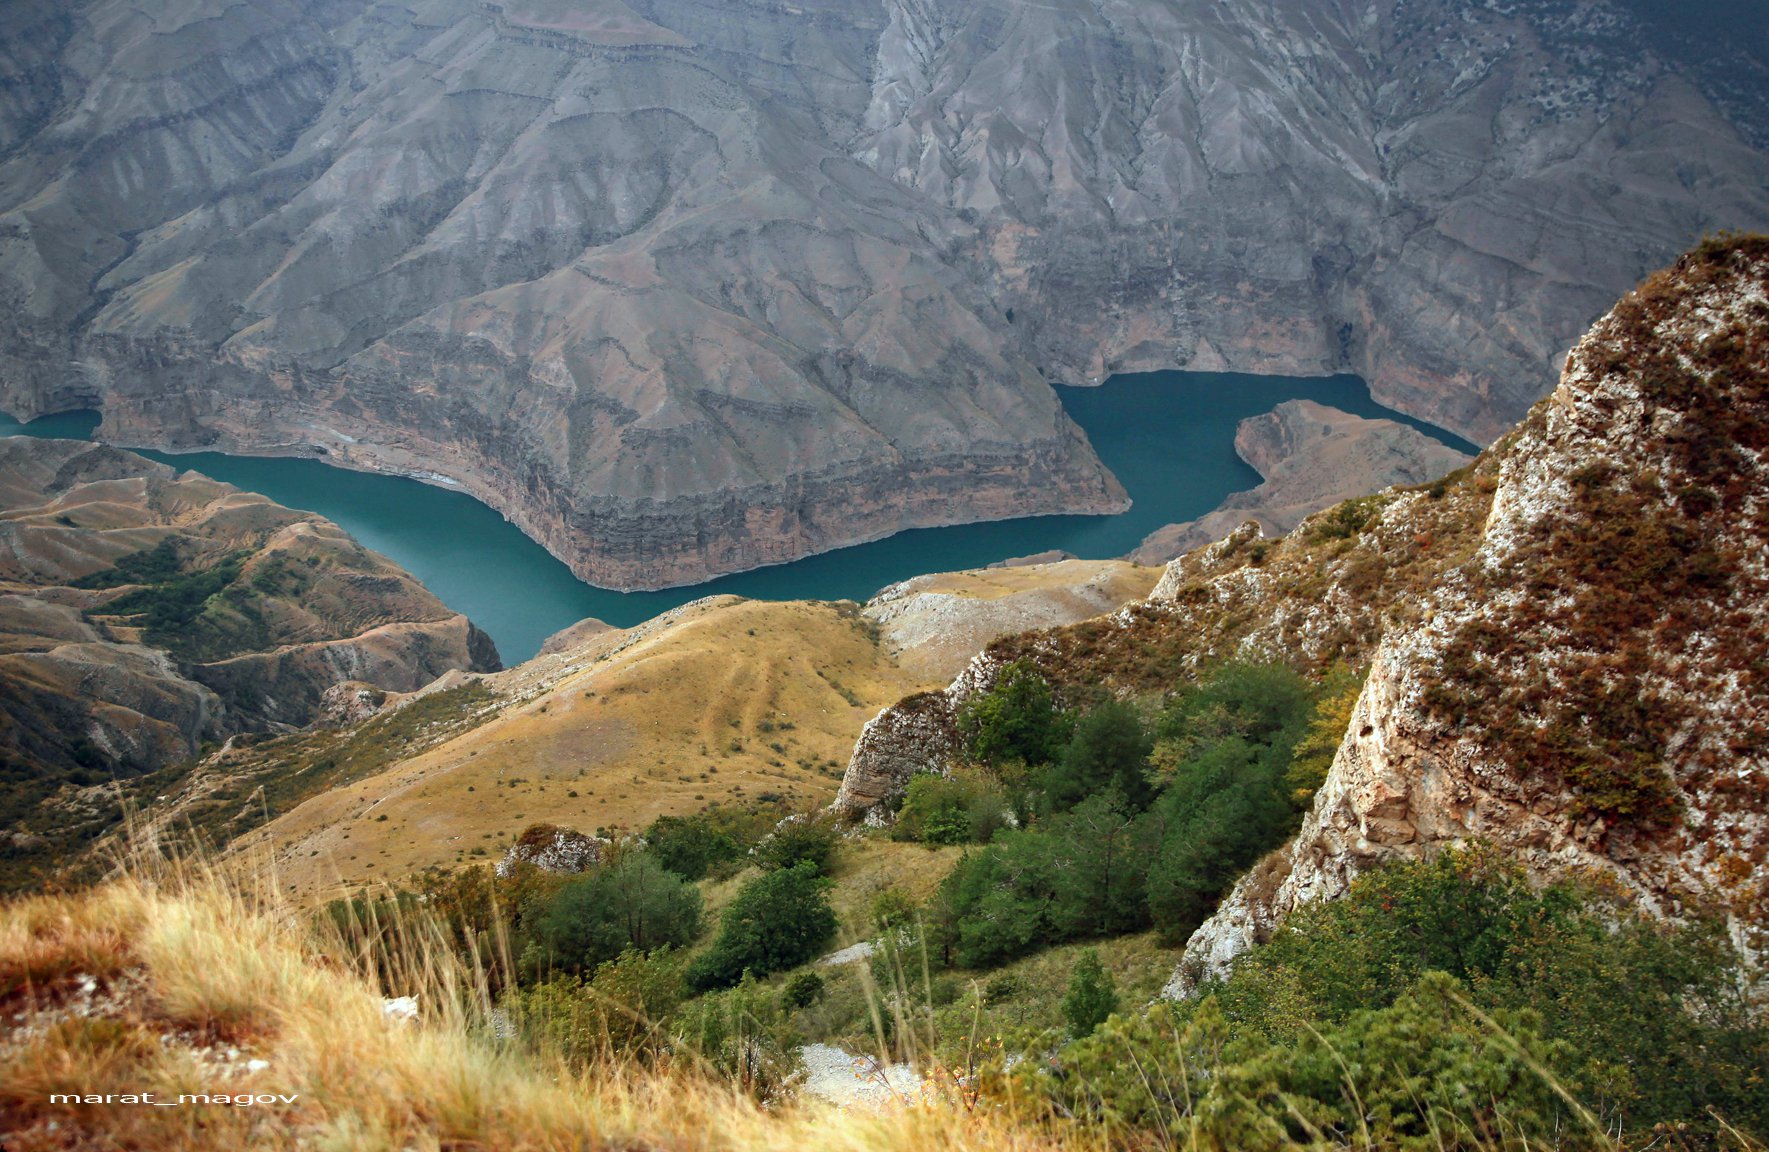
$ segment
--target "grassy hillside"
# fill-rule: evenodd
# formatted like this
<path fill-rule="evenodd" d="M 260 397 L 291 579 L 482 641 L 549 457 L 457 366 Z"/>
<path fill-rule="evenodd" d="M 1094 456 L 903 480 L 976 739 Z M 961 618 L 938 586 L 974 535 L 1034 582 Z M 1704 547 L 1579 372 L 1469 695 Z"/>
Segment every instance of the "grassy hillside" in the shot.
<path fill-rule="evenodd" d="M 799 809 L 832 799 L 856 735 L 877 710 L 920 685 L 879 649 L 872 628 L 850 605 L 755 602 L 726 597 L 694 604 L 633 631 L 604 634 L 568 654 L 545 658 L 482 682 L 503 701 L 484 721 L 439 745 L 312 797 L 272 822 L 252 844 L 274 843 L 278 869 L 291 891 L 317 895 L 377 879 L 398 880 L 429 866 L 447 866 L 496 855 L 524 826 L 543 821 L 583 830 L 640 831 L 659 815 L 690 813 L 711 804 L 777 800 Z"/>

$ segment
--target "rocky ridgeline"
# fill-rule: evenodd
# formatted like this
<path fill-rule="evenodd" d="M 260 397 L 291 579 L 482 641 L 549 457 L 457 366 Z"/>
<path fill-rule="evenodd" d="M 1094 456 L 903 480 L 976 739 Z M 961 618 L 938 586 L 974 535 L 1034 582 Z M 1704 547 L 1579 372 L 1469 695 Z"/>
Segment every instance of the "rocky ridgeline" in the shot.
<path fill-rule="evenodd" d="M 245 732 L 287 731 L 325 718 L 347 723 L 372 713 L 387 692 L 414 692 L 452 670 L 492 671 L 500 667 L 493 642 L 392 562 L 363 548 L 333 523 L 199 475 L 88 442 L 0 437 L 0 664 L 0 756 L 24 769 L 28 788 L 46 787 L 68 774 L 131 775 L 194 755 L 203 742 Z"/>
<path fill-rule="evenodd" d="M 952 717 L 1009 660 L 1030 659 L 1071 700 L 1100 686 L 1124 694 L 1166 691 L 1208 663 L 1229 658 L 1280 659 L 1313 673 L 1342 661 L 1371 668 L 1343 743 L 1298 837 L 1249 873 L 1192 939 L 1171 990 L 1180 993 L 1225 966 L 1302 902 L 1338 896 L 1363 869 L 1475 838 L 1494 843 L 1538 872 L 1601 874 L 1655 913 L 1723 912 L 1739 945 L 1761 954 L 1769 921 L 1769 806 L 1761 778 L 1769 740 L 1769 686 L 1759 639 L 1769 632 L 1769 240 L 1749 238 L 1710 243 L 1644 284 L 1594 327 L 1567 361 L 1560 386 L 1522 425 L 1469 466 L 1427 487 L 1387 490 L 1316 514 L 1283 540 L 1265 540 L 1254 524 L 1172 563 L 1149 600 L 1088 623 L 996 641 L 945 692 L 911 698 L 874 720 L 857 747 L 839 801 L 853 815 L 895 797 L 913 771 L 944 771 L 959 747 Z"/>
<path fill-rule="evenodd" d="M 1476 554 L 1447 572 L 1424 616 L 1385 635 L 1333 767 L 1294 843 L 1246 877 L 1190 942 L 1174 991 L 1221 969 L 1301 902 L 1340 895 L 1355 875 L 1373 864 L 1473 838 L 1488 840 L 1541 873 L 1578 870 L 1609 876 L 1655 914 L 1722 911 L 1746 952 L 1761 955 L 1769 938 L 1769 798 L 1762 777 L 1769 748 L 1769 681 L 1760 644 L 1769 631 L 1769 241 L 1760 239 L 1705 249 L 1649 281 L 1594 327 L 1569 358 L 1560 386 L 1502 449 L 1492 511 Z"/>

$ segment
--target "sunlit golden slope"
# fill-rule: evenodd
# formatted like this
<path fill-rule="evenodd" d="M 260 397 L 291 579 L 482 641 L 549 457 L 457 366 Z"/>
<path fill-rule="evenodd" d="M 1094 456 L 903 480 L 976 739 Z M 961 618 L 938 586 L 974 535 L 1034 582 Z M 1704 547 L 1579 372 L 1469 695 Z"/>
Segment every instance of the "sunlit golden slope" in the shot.
<path fill-rule="evenodd" d="M 901 669 L 874 641 L 872 625 L 850 605 L 754 602 L 723 597 L 697 602 L 629 631 L 605 633 L 568 652 L 541 658 L 484 682 L 509 700 L 493 720 L 368 778 L 315 796 L 267 826 L 283 880 L 304 897 L 371 879 L 398 880 L 421 868 L 492 855 L 528 824 L 545 821 L 590 831 L 603 827 L 639 830 L 660 814 L 692 812 L 713 801 L 750 801 L 771 793 L 807 806 L 832 799 L 845 761 L 863 724 L 890 701 L 925 685 Z"/>

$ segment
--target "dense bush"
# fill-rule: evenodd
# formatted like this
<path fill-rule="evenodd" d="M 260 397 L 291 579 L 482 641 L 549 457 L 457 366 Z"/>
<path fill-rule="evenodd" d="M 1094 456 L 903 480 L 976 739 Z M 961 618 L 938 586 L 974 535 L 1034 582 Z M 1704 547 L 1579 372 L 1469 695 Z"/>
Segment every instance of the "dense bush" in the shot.
<path fill-rule="evenodd" d="M 828 882 L 811 862 L 805 861 L 791 867 L 765 873 L 745 883 L 721 918 L 720 932 L 711 949 L 691 965 L 686 976 L 691 986 L 701 991 L 736 985 L 747 972 L 759 977 L 791 968 L 813 959 L 835 931 L 836 919 L 827 897 Z"/>
<path fill-rule="evenodd" d="M 892 830 L 892 838 L 936 845 L 987 843 L 1007 822 L 1009 815 L 1008 803 L 1002 789 L 991 782 L 963 774 L 948 777 L 928 773 L 916 775 L 910 782 Z"/>
<path fill-rule="evenodd" d="M 999 832 L 986 849 L 966 856 L 943 884 L 930 910 L 930 938 L 941 960 L 967 967 L 997 965 L 1053 943 L 1114 935 L 1154 926 L 1176 939 L 1202 921 L 1234 878 L 1293 831 L 1300 812 L 1287 779 L 1292 750 L 1315 712 L 1315 690 L 1301 677 L 1279 665 L 1226 665 L 1163 710 L 1153 742 L 1134 706 L 1109 701 L 1076 720 L 1069 744 L 1040 777 L 1042 788 L 1032 808 L 1046 814 L 1026 828 Z"/>
<path fill-rule="evenodd" d="M 1170 940 L 1184 939 L 1213 910 L 1223 891 L 1264 853 L 1280 844 L 1296 828 L 1300 808 L 1287 781 L 1295 747 L 1315 709 L 1312 688 L 1297 674 L 1277 665 L 1229 665 L 1164 710 L 1155 765 L 1166 784 L 1149 818 L 1158 846 L 1146 880 L 1151 921 Z"/>
<path fill-rule="evenodd" d="M 645 832 L 647 847 L 667 869 L 689 880 L 698 880 L 710 875 L 722 878 L 735 873 L 741 866 L 749 850 L 767 836 L 787 813 L 779 804 L 760 804 L 751 808 L 715 805 L 689 816 L 660 816 Z"/>
<path fill-rule="evenodd" d="M 1718 927 L 1675 927 L 1646 920 L 1591 891 L 1560 884 L 1537 891 L 1518 867 L 1478 848 L 1377 871 L 1361 879 L 1346 898 L 1302 908 L 1268 943 L 1243 958 L 1226 981 L 1208 986 L 1192 1000 L 1113 1022 L 1064 1053 L 1064 1075 L 1040 1083 L 1067 1106 L 1111 1120 L 1224 1146 L 1256 1148 L 1313 1140 L 1406 1148 L 1490 1147 L 1497 1134 L 1576 1146 L 1627 1144 L 1600 1134 L 1662 1132 L 1699 1147 L 1717 1131 L 1712 1112 L 1746 1131 L 1769 1131 L 1769 1031 L 1746 1003 L 1738 962 Z M 1555 1085 L 1592 1112 L 1587 1118 L 1567 1102 Z"/>
<path fill-rule="evenodd" d="M 955 720 L 969 757 L 975 762 L 995 766 L 1016 762 L 1034 766 L 1046 764 L 1059 755 L 1067 743 L 1073 718 L 1057 708 L 1050 686 L 1029 661 L 1020 660 L 1004 668 L 991 689 L 964 703 Z"/>
<path fill-rule="evenodd" d="M 618 851 L 611 860 L 561 885 L 528 918 L 531 928 L 530 942 L 522 958 L 524 969 L 536 972 L 579 972 L 615 958 L 628 949 L 644 952 L 667 945 L 680 946 L 690 942 L 700 933 L 702 900 L 698 890 L 664 867 L 647 851 Z"/>
<path fill-rule="evenodd" d="M 1101 963 L 1097 950 L 1090 948 L 1082 951 L 1076 962 L 1062 1005 L 1063 1014 L 1071 1036 L 1081 1038 L 1090 1035 L 1117 1010 L 1119 1003 L 1114 982 Z"/>
<path fill-rule="evenodd" d="M 1123 812 L 1112 797 L 1096 795 L 1065 814 L 1045 819 L 1032 829 L 1002 832 L 988 848 L 964 856 L 942 885 L 930 910 L 930 936 L 941 960 L 969 968 L 994 966 L 1054 943 L 1138 931 L 1149 924 L 1143 876 L 1151 846 L 1147 824 Z"/>
<path fill-rule="evenodd" d="M 618 1064 L 635 1057 L 652 1058 L 665 1054 L 671 1046 L 668 1023 L 685 998 L 682 955 L 666 946 L 647 954 L 630 949 L 596 967 L 592 978 L 558 976 L 517 992 L 503 1002 L 506 1010 L 529 1042 L 579 1067 L 598 1062 Z"/>
<path fill-rule="evenodd" d="M 805 818 L 784 821 L 774 832 L 759 843 L 754 850 L 755 861 L 763 869 L 769 871 L 793 868 L 802 863 L 809 864 L 818 874 L 828 874 L 838 843 L 837 833 L 828 823 Z"/>
<path fill-rule="evenodd" d="M 1154 745 L 1135 707 L 1118 701 L 1108 701 L 1078 719 L 1068 745 L 1043 776 L 1042 786 L 1049 811 L 1066 811 L 1093 795 L 1111 792 L 1128 811 L 1141 811 L 1150 804 L 1155 792 L 1148 778 L 1148 759 Z"/>

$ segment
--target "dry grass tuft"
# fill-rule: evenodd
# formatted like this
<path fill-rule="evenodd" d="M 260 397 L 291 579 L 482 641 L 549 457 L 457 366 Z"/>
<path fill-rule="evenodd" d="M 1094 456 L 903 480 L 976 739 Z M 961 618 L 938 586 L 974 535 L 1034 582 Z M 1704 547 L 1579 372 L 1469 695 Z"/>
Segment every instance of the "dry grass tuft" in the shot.
<path fill-rule="evenodd" d="M 0 910 L 0 967 L 14 987 L 0 1025 L 0 1128 L 8 1150 L 127 1147 L 194 1151 L 250 1148 L 383 1149 L 818 1149 L 828 1152 L 917 1149 L 1037 1151 L 1059 1144 L 1051 1128 L 932 1104 L 876 1117 L 796 1104 L 768 1111 L 728 1085 L 687 1069 L 652 1071 L 617 1066 L 582 1075 L 491 1035 L 473 977 L 440 959 L 410 958 L 402 968 L 427 1011 L 417 1024 L 388 1020 L 378 991 L 272 894 L 243 891 L 205 868 L 178 868 L 152 876 L 136 874 L 81 895 L 20 900 Z M 160 1102 L 195 1093 L 288 1097 L 252 1107 L 196 1103 L 176 1107 L 51 1101 L 61 1094 L 154 1094 Z"/>

